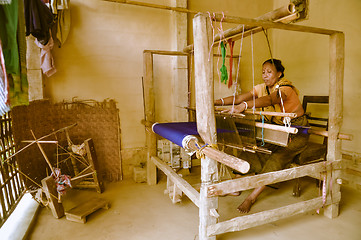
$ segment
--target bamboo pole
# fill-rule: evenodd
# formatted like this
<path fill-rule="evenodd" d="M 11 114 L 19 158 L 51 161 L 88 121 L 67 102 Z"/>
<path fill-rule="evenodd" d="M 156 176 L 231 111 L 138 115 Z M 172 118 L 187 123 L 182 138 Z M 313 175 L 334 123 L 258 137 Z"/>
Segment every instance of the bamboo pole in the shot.
<path fill-rule="evenodd" d="M 54 175 L 55 175 L 55 172 L 53 167 L 52 166 L 41 145 L 36 138 L 32 130 L 30 130 L 32 135 L 33 136 L 35 141 L 39 148 L 41 152 L 49 167 Z"/>
<path fill-rule="evenodd" d="M 222 111 L 229 110 L 231 109 L 228 107 L 223 107 L 215 106 L 215 110 L 217 114 L 221 114 L 231 116 L 235 115 L 236 116 L 244 117 L 244 114 L 249 114 L 249 115 L 252 114 L 268 116 L 274 116 L 285 117 L 289 117 L 293 118 L 297 117 L 297 114 L 295 113 L 289 113 L 277 112 L 263 111 L 259 111 L 247 110 L 242 113 L 245 113 L 243 114 L 231 113 L 226 113 Z"/>
<path fill-rule="evenodd" d="M 162 5 L 150 3 L 134 1 L 124 0 L 102 0 L 105 1 L 118 3 L 132 5 L 137 6 L 148 7 L 157 9 L 168 10 L 185 13 L 190 13 L 195 14 L 199 12 L 200 11 L 195 11 L 184 8 L 177 7 L 173 7 Z"/>
<path fill-rule="evenodd" d="M 63 128 L 57 130 L 47 135 L 43 136 L 38 139 L 36 140 L 38 141 L 33 141 L 27 145 L 20 149 L 16 152 L 4 160 L 2 161 L 5 162 L 14 157 L 18 154 L 31 146 L 39 141 L 53 135 L 57 133 L 73 127 L 77 125 L 76 123 L 71 125 L 70 125 Z"/>
<path fill-rule="evenodd" d="M 322 136 L 327 137 L 329 136 L 328 131 L 323 130 L 319 130 L 310 128 L 308 131 L 309 134 L 313 134 Z M 347 140 L 349 141 L 353 140 L 353 135 L 349 134 L 342 133 L 338 133 L 337 139 L 343 140 Z"/>

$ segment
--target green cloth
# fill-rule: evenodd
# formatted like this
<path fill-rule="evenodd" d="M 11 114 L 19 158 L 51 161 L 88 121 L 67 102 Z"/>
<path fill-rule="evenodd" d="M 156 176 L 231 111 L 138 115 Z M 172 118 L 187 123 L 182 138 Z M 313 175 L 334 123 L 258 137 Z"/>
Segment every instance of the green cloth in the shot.
<path fill-rule="evenodd" d="M 28 86 L 26 66 L 26 48 L 25 29 L 24 8 L 22 0 L 12 0 L 11 4 L 7 5 L 0 5 L 0 37 L 2 44 L 5 63 L 6 71 L 7 71 L 10 89 L 9 94 L 11 107 L 22 105 L 28 105 L 29 101 L 28 94 Z"/>
<path fill-rule="evenodd" d="M 222 65 L 220 69 L 221 75 L 221 82 L 225 82 L 223 83 L 227 84 L 228 77 L 227 68 L 225 65 L 226 49 L 224 42 L 222 40 L 221 44 L 221 48 L 222 60 L 223 61 Z"/>

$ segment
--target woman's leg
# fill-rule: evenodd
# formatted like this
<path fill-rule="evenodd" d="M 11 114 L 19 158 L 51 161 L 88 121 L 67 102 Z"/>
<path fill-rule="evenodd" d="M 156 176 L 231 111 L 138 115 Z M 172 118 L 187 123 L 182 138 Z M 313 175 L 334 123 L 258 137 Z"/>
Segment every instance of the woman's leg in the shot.
<path fill-rule="evenodd" d="M 239 212 L 243 213 L 247 213 L 249 212 L 251 207 L 255 202 L 257 198 L 265 188 L 267 186 L 262 186 L 253 190 L 251 194 L 248 196 L 247 197 L 239 207 L 237 208 Z"/>

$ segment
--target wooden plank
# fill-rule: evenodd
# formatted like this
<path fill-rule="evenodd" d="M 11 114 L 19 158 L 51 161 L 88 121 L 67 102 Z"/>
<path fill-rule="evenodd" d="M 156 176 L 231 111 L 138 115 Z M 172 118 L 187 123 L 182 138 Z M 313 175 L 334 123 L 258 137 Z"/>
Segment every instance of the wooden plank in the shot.
<path fill-rule="evenodd" d="M 143 78 L 144 90 L 143 88 L 144 94 L 144 103 L 145 119 L 146 121 L 155 122 L 155 101 L 154 92 L 153 69 L 153 54 L 149 52 L 144 52 L 143 55 L 144 64 L 143 67 L 144 74 Z M 156 167 L 151 160 L 151 156 L 155 156 L 157 149 L 156 136 L 150 132 L 146 131 L 147 156 L 147 181 L 149 185 L 157 184 L 157 178 Z"/>
<path fill-rule="evenodd" d="M 104 190 L 104 186 L 102 177 L 99 173 L 99 167 L 95 150 L 94 144 L 92 139 L 90 138 L 84 141 L 86 151 L 87 155 L 86 155 L 88 162 L 91 167 L 92 171 L 92 176 L 94 181 L 95 189 L 96 189 L 98 193 L 102 193 Z"/>
<path fill-rule="evenodd" d="M 54 178 L 51 176 L 49 176 L 41 180 L 43 188 L 43 192 L 44 191 L 48 201 L 49 202 L 48 205 L 51 210 L 52 213 L 55 218 L 61 218 L 63 215 L 64 217 L 64 209 L 62 203 L 61 204 L 58 200 L 58 193 L 56 189 L 56 184 Z"/>
<path fill-rule="evenodd" d="M 85 223 L 86 221 L 86 217 L 91 214 L 100 209 L 100 208 L 107 209 L 109 208 L 109 204 L 106 200 L 98 198 L 94 198 L 90 200 L 73 208 L 66 212 L 65 211 L 66 219 L 68 220 L 81 223 Z"/>
<path fill-rule="evenodd" d="M 239 178 L 231 180 L 221 182 L 210 185 L 208 189 L 208 196 L 221 195 L 251 189 L 259 187 L 266 185 L 272 184 L 297 178 L 310 175 L 316 175 L 321 172 L 331 169 L 328 165 L 326 169 L 326 163 L 327 162 L 317 162 L 319 163 L 310 164 L 302 166 L 286 169 L 275 172 L 271 172 L 257 175 L 253 176 Z M 334 169 L 337 166 L 333 166 Z"/>
<path fill-rule="evenodd" d="M 246 229 L 262 225 L 282 219 L 304 213 L 317 209 L 320 209 L 323 205 L 323 197 L 318 197 L 313 199 L 289 205 L 279 208 L 248 215 L 234 218 L 230 220 L 218 223 L 208 227 L 207 232 L 209 236 L 212 236 L 228 232 L 240 231 Z M 334 198 L 340 200 L 341 196 L 340 194 L 334 196 Z M 331 201 L 330 197 L 327 202 Z"/>
<path fill-rule="evenodd" d="M 344 66 L 344 49 L 345 41 L 343 33 L 335 33 L 330 36 L 330 71 L 329 78 L 330 76 L 329 85 L 329 124 L 328 137 L 327 160 L 331 162 L 337 160 L 342 159 L 341 148 L 341 141 L 338 137 L 342 125 L 343 117 L 343 88 Z M 336 194 L 340 192 L 340 185 L 335 182 L 340 176 L 340 171 L 329 171 L 327 178 L 327 186 L 330 186 L 329 192 L 336 193 Z M 325 208 L 325 216 L 332 218 L 337 217 L 339 213 L 339 202 L 335 200 L 334 202 Z"/>
<path fill-rule="evenodd" d="M 148 53 L 160 55 L 164 55 L 177 56 L 188 56 L 191 54 L 189 53 L 188 53 L 180 51 L 172 51 L 156 50 L 144 50 L 143 53 Z"/>
<path fill-rule="evenodd" d="M 213 53 L 211 34 L 211 30 L 205 14 L 197 14 L 193 20 L 194 51 L 195 81 L 196 109 L 197 127 L 199 134 L 205 143 L 212 145 L 217 143 L 217 139 L 215 119 L 213 103 L 214 102 L 213 77 L 213 57 L 211 57 Z M 199 218 L 199 240 L 214 240 L 217 238 L 207 236 L 207 227 L 217 222 L 217 217 L 211 214 L 211 212 L 216 212 L 218 205 L 218 197 L 208 198 L 207 194 L 208 185 L 218 180 L 217 162 L 206 156 L 202 158 L 201 171 L 201 184 L 200 195 Z"/>
<path fill-rule="evenodd" d="M 199 192 L 195 189 L 186 181 L 182 178 L 170 167 L 166 164 L 159 158 L 155 156 L 152 156 L 151 159 L 156 166 L 165 173 L 178 188 L 198 207 L 199 207 Z"/>

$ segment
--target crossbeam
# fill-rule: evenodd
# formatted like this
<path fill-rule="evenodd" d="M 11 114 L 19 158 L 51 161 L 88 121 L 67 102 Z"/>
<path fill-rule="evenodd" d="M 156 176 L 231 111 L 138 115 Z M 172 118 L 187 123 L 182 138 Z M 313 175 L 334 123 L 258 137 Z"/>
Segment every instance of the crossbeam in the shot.
<path fill-rule="evenodd" d="M 154 164 L 167 175 L 174 184 L 198 207 L 199 207 L 199 192 L 195 189 L 186 181 L 175 172 L 172 168 L 167 165 L 159 158 L 155 156 L 152 156 L 151 159 Z"/>
<path fill-rule="evenodd" d="M 321 208 L 325 205 L 329 204 L 333 201 L 340 201 L 341 197 L 340 193 L 334 195 L 331 200 L 331 196 L 328 197 L 325 204 L 323 202 L 323 197 L 319 197 L 309 200 L 289 205 L 283 207 L 257 213 L 239 217 L 234 218 L 230 220 L 218 223 L 208 226 L 207 231 L 208 236 L 214 236 L 222 233 L 239 231 L 253 227 L 259 226 L 265 224 L 289 217 L 297 215 Z"/>
<path fill-rule="evenodd" d="M 335 161 L 332 165 L 328 162 L 323 161 L 317 163 L 281 170 L 279 171 L 266 173 L 253 176 L 244 177 L 212 184 L 208 188 L 208 196 L 211 197 L 211 196 L 227 194 L 239 191 L 243 191 L 263 186 L 293 179 L 298 178 L 305 176 L 315 176 L 320 175 L 321 172 L 325 172 L 327 170 L 334 169 L 340 168 L 340 161 Z"/>

